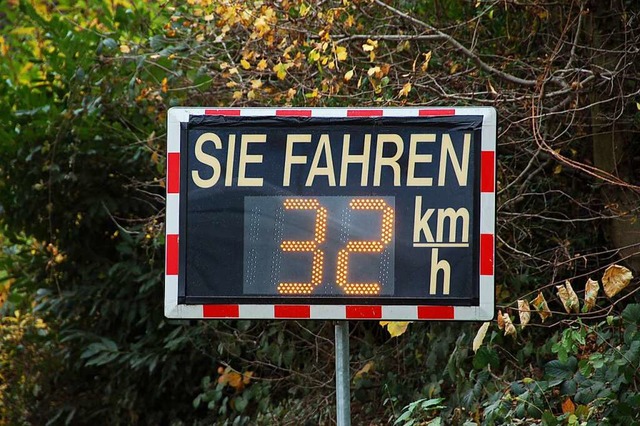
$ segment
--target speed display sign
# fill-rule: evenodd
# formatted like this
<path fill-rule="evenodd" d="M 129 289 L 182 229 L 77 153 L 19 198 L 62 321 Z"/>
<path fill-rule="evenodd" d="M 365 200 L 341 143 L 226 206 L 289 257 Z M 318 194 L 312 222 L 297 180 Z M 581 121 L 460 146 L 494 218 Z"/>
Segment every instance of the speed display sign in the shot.
<path fill-rule="evenodd" d="M 236 109 L 172 108 L 168 116 L 165 314 L 171 318 L 289 318 L 424 320 L 485 320 L 494 317 L 495 175 L 496 114 L 493 108 L 285 109 L 259 108 Z"/>

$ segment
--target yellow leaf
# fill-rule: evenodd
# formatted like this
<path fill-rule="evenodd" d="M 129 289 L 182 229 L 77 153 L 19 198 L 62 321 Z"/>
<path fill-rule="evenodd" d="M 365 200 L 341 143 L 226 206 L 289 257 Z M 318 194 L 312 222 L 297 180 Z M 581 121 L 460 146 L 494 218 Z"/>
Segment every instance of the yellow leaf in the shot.
<path fill-rule="evenodd" d="M 497 322 L 499 330 L 503 330 L 504 328 L 504 318 L 501 310 L 499 310 L 498 313 L 497 318 Z"/>
<path fill-rule="evenodd" d="M 243 375 L 237 372 L 227 369 L 218 379 L 218 383 L 222 385 L 227 385 L 232 387 L 237 390 L 241 390 L 244 388 Z"/>
<path fill-rule="evenodd" d="M 599 291 L 600 287 L 598 281 L 593 280 L 589 278 L 587 281 L 585 288 L 585 298 L 583 307 L 581 312 L 589 312 L 593 306 L 595 306 L 596 301 Z"/>
<path fill-rule="evenodd" d="M 571 414 L 574 413 L 576 408 L 574 403 L 573 402 L 570 397 L 567 397 L 563 403 L 561 405 L 563 414 L 567 414 L 567 413 Z"/>
<path fill-rule="evenodd" d="M 380 74 L 381 72 L 381 70 L 379 66 L 374 66 L 376 67 L 371 67 L 367 72 L 367 73 L 369 77 Z"/>
<path fill-rule="evenodd" d="M 130 53 L 130 48 L 126 45 L 122 44 L 124 45 L 120 45 L 120 52 L 126 54 Z"/>
<path fill-rule="evenodd" d="M 579 302 L 578 298 L 569 281 L 567 279 L 564 286 L 560 285 L 556 286 L 557 290 L 557 294 L 561 301 L 567 313 L 573 313 L 571 312 L 579 313 Z"/>
<path fill-rule="evenodd" d="M 272 69 L 276 74 L 277 78 L 281 80 L 284 80 L 286 76 L 288 67 L 287 65 L 282 63 L 282 62 L 277 63 Z"/>
<path fill-rule="evenodd" d="M 540 19 L 545 20 L 547 19 L 549 15 L 547 10 L 543 9 L 540 9 L 536 11 L 536 13 Z"/>
<path fill-rule="evenodd" d="M 611 298 L 627 286 L 633 277 L 632 272 L 624 266 L 616 265 L 615 264 L 608 267 L 603 274 L 602 281 L 605 294 Z"/>
<path fill-rule="evenodd" d="M 247 94 L 247 99 L 250 100 L 254 100 L 256 96 L 256 94 L 254 90 L 250 90 Z"/>
<path fill-rule="evenodd" d="M 6 39 L 2 36 L 0 36 L 0 55 L 5 56 L 7 55 L 9 51 L 9 47 L 5 40 Z"/>
<path fill-rule="evenodd" d="M 243 94 L 242 91 L 234 91 L 233 95 L 233 99 L 235 100 L 239 100 L 242 99 Z"/>
<path fill-rule="evenodd" d="M 354 374 L 354 380 L 362 378 L 363 375 L 370 373 L 373 369 L 375 365 L 374 361 L 368 361 L 363 367 Z"/>
<path fill-rule="evenodd" d="M 639 111 L 640 109 L 640 102 L 636 102 L 636 106 Z"/>
<path fill-rule="evenodd" d="M 310 63 L 317 62 L 320 58 L 320 54 L 318 50 L 314 49 L 309 52 L 308 59 Z"/>
<path fill-rule="evenodd" d="M 497 91 L 495 89 L 489 80 L 487 80 L 487 84 L 489 91 L 492 95 L 498 95 Z"/>
<path fill-rule="evenodd" d="M 309 12 L 311 8 L 310 7 L 310 6 L 303 2 L 300 7 L 299 11 L 299 15 L 302 17 L 305 17 Z"/>
<path fill-rule="evenodd" d="M 290 88 L 287 92 L 287 100 L 291 101 L 296 94 L 297 92 L 297 89 L 294 88 Z"/>
<path fill-rule="evenodd" d="M 240 64 L 241 65 L 243 69 L 247 70 L 251 68 L 251 67 L 250 63 L 246 60 L 245 59 L 241 59 Z"/>
<path fill-rule="evenodd" d="M 555 174 L 560 174 L 562 172 L 563 168 L 562 164 L 559 164 L 555 166 L 553 172 Z"/>
<path fill-rule="evenodd" d="M 380 324 L 382 326 L 386 326 L 389 333 L 392 337 L 397 337 L 405 333 L 407 329 L 410 322 L 404 321 L 381 321 Z"/>
<path fill-rule="evenodd" d="M 421 70 L 422 72 L 426 72 L 428 69 L 429 63 L 431 59 L 432 55 L 432 52 L 430 51 L 424 54 L 423 53 L 424 59 L 424 60 L 421 66 Z"/>
<path fill-rule="evenodd" d="M 305 96 L 308 99 L 314 99 L 319 97 L 319 93 L 318 88 L 314 88 L 310 93 L 306 93 Z"/>
<path fill-rule="evenodd" d="M 343 77 L 345 81 L 350 81 L 352 78 L 354 74 L 354 70 L 352 69 L 345 73 L 344 77 Z"/>
<path fill-rule="evenodd" d="M 374 50 L 378 45 L 378 43 L 377 41 L 373 41 L 370 39 L 368 39 L 366 43 L 362 45 L 362 49 L 366 52 L 370 52 Z"/>
<path fill-rule="evenodd" d="M 400 90 L 398 95 L 401 97 L 404 96 L 408 96 L 408 95 L 411 90 L 412 86 L 410 82 L 407 82 L 407 83 L 403 85 L 402 89 Z"/>
<path fill-rule="evenodd" d="M 544 297 L 540 291 L 538 295 L 532 302 L 533 306 L 539 314 L 543 323 L 547 318 L 553 316 Z"/>
<path fill-rule="evenodd" d="M 256 80 L 251 80 L 251 85 L 252 89 L 257 89 L 261 88 L 263 84 L 261 80 L 259 79 L 254 79 Z"/>
<path fill-rule="evenodd" d="M 256 66 L 256 69 L 259 71 L 264 71 L 267 67 L 267 62 L 265 59 L 261 59 Z"/>
<path fill-rule="evenodd" d="M 474 354 L 480 348 L 484 340 L 490 324 L 490 322 L 486 322 L 482 324 L 473 340 L 472 347 Z"/>
<path fill-rule="evenodd" d="M 163 93 L 167 93 L 168 89 L 168 81 L 167 77 L 164 77 L 161 83 L 161 89 Z"/>
<path fill-rule="evenodd" d="M 226 83 L 226 87 L 228 88 L 232 88 L 238 85 L 238 83 L 234 81 L 230 81 Z"/>
<path fill-rule="evenodd" d="M 242 378 L 243 384 L 248 385 L 250 382 L 253 375 L 253 372 L 249 371 L 242 373 L 243 380 Z"/>
<path fill-rule="evenodd" d="M 524 300 L 518 300 L 517 303 L 518 305 L 519 317 L 521 325 L 523 328 L 529 323 L 531 314 L 530 311 L 530 306 L 528 301 Z"/>
<path fill-rule="evenodd" d="M 337 46 L 335 49 L 335 53 L 338 60 L 338 61 L 342 61 L 346 60 L 348 56 L 346 47 L 341 46 Z"/>
<path fill-rule="evenodd" d="M 504 313 L 506 314 L 503 314 L 504 328 L 504 334 L 505 336 L 512 335 L 515 337 L 516 333 L 516 329 L 512 322 L 508 313 Z"/>
<path fill-rule="evenodd" d="M 355 23 L 355 19 L 354 18 L 350 13 L 344 23 L 344 25 L 348 28 L 352 27 Z"/>

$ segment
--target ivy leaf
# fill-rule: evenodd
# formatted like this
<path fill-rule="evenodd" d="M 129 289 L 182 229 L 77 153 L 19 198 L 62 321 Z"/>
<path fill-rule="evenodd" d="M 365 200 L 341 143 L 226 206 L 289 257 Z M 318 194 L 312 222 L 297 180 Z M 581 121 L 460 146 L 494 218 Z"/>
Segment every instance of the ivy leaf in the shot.
<path fill-rule="evenodd" d="M 626 267 L 614 264 L 608 267 L 603 274 L 602 281 L 605 294 L 610 298 L 614 296 L 628 285 L 633 277 L 632 272 L 628 269 Z"/>

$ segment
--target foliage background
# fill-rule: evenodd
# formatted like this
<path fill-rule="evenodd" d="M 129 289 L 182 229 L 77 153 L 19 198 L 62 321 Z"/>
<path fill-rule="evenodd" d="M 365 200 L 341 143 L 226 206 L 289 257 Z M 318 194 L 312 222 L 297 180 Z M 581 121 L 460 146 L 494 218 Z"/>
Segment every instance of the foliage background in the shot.
<path fill-rule="evenodd" d="M 640 342 L 637 280 L 612 299 L 600 294 L 589 313 L 566 313 L 554 287 L 570 279 L 582 302 L 587 278 L 600 279 L 606 267 L 618 262 L 638 273 L 638 190 L 640 110 L 640 10 L 634 0 L 508 1 L 414 1 L 350 0 L 321 2 L 248 0 L 160 2 L 137 0 L 84 1 L 8 0 L 0 12 L 0 222 L 2 228 L 0 264 L 0 424 L 296 424 L 332 424 L 334 411 L 332 324 L 317 322 L 270 323 L 245 321 L 184 322 L 164 320 L 162 305 L 165 139 L 166 110 L 171 106 L 328 106 L 495 105 L 499 116 L 497 299 L 500 310 L 513 318 L 516 333 L 507 336 L 492 322 L 481 347 L 471 349 L 478 324 L 410 324 L 408 332 L 393 338 L 379 324 L 363 322 L 351 324 L 352 409 L 355 424 L 533 424 L 617 424 L 638 422 Z M 554 316 L 544 322 L 534 314 L 527 328 L 518 323 L 518 299 L 530 301 L 542 292 Z"/>

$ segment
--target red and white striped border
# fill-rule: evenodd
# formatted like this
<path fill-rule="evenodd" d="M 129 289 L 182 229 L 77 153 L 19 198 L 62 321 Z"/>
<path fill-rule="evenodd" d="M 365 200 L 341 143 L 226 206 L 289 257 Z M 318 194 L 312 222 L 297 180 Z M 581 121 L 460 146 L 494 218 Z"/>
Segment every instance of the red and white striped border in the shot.
<path fill-rule="evenodd" d="M 167 145 L 166 220 L 165 315 L 169 318 L 197 319 L 232 318 L 257 319 L 399 320 L 489 320 L 493 318 L 495 309 L 494 278 L 495 235 L 496 115 L 495 108 L 485 107 L 419 108 L 191 108 L 171 108 L 168 113 Z M 254 116 L 311 117 L 370 117 L 465 116 L 472 115 L 483 116 L 480 176 L 480 209 L 479 306 L 451 306 L 349 305 L 305 305 L 221 304 L 193 305 L 178 304 L 179 226 L 180 170 L 180 124 L 188 121 L 191 115 Z"/>

